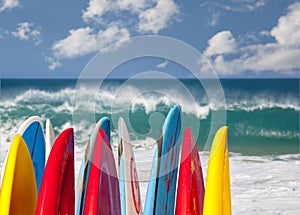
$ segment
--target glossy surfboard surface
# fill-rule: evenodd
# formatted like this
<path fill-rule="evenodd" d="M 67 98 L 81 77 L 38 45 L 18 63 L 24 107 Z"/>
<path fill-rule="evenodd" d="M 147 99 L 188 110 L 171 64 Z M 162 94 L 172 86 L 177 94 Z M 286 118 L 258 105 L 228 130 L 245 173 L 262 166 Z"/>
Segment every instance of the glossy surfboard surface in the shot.
<path fill-rule="evenodd" d="M 26 143 L 30 153 L 32 160 L 34 168 L 34 170 L 36 178 L 37 188 L 37 189 L 39 193 L 40 185 L 42 180 L 45 164 L 45 141 L 43 129 L 42 124 L 41 118 L 37 116 L 33 116 L 29 118 L 20 126 L 20 127 L 17 133 L 20 134 Z"/>
<path fill-rule="evenodd" d="M 177 141 L 180 133 L 181 127 L 181 111 L 179 105 L 176 105 L 172 107 L 167 116 L 164 123 L 161 136 L 158 142 L 157 149 L 156 149 L 152 166 L 151 174 L 148 186 L 146 197 L 144 212 L 145 215 L 160 214 L 174 214 L 176 188 L 178 165 L 179 154 L 180 146 L 179 142 Z"/>
<path fill-rule="evenodd" d="M 177 195 L 175 215 L 202 215 L 203 213 L 204 190 L 204 186 L 202 170 L 199 155 L 198 150 L 191 132 L 189 128 L 185 128 L 184 136 L 181 153 L 181 158 L 180 169 L 178 178 Z"/>
<path fill-rule="evenodd" d="M 45 160 L 47 163 L 48 158 L 54 142 L 55 140 L 55 135 L 53 127 L 51 122 L 50 119 L 48 119 L 46 120 L 45 133 L 45 141 L 46 149 Z"/>
<path fill-rule="evenodd" d="M 56 139 L 49 156 L 47 164 L 45 168 L 44 175 L 42 181 L 36 209 L 36 215 L 45 215 L 62 214 L 66 214 L 73 215 L 75 211 L 75 201 L 74 178 L 74 141 L 73 130 L 74 129 L 70 128 L 63 131 Z"/>
<path fill-rule="evenodd" d="M 142 214 L 142 209 L 139 183 L 133 151 L 127 127 L 123 118 L 120 118 L 118 124 L 119 141 L 118 154 L 119 180 L 121 201 L 122 215 L 133 215 Z"/>
<path fill-rule="evenodd" d="M 97 139 L 98 132 L 99 130 L 103 130 L 107 138 L 110 140 L 110 121 L 107 117 L 103 117 L 96 124 L 86 147 L 85 154 L 82 160 L 78 178 L 78 181 L 76 187 L 76 215 L 83 214 L 84 208 L 84 204 L 86 196 L 86 191 L 90 174 L 90 170 L 93 153 L 96 139 Z"/>
<path fill-rule="evenodd" d="M 106 135 L 102 129 L 100 129 L 97 134 L 93 152 L 92 159 L 90 166 L 90 173 L 89 175 L 84 204 L 83 214 L 88 215 L 104 214 L 120 215 L 121 211 L 119 185 L 115 162 L 110 142 Z"/>
<path fill-rule="evenodd" d="M 34 214 L 36 206 L 37 198 L 37 191 L 34 170 L 29 151 L 25 142 L 22 137 L 17 133 L 14 138 L 8 155 L 6 164 L 4 172 L 3 181 L 0 194 L 0 215 L 13 215 Z"/>
<path fill-rule="evenodd" d="M 230 185 L 229 162 L 227 138 L 228 129 L 226 125 L 218 130 L 214 138 L 210 154 L 210 158 L 208 164 L 207 176 L 206 181 L 206 188 L 204 200 L 204 204 L 203 215 L 231 215 L 231 202 Z"/>

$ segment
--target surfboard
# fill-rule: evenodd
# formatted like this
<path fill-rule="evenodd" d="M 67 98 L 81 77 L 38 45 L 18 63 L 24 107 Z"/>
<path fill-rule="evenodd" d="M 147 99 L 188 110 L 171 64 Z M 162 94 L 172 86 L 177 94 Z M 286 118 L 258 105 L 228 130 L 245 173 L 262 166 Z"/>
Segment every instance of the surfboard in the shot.
<path fill-rule="evenodd" d="M 198 150 L 195 141 L 189 128 L 185 128 L 184 136 L 181 153 L 181 160 L 179 173 L 178 180 L 177 193 L 176 206 L 175 215 L 202 215 L 203 213 L 204 189 L 204 185 L 201 165 Z"/>
<path fill-rule="evenodd" d="M 146 197 L 144 212 L 145 215 L 160 214 L 174 214 L 174 210 L 176 187 L 180 144 L 177 140 L 179 136 L 181 128 L 181 111 L 179 105 L 174 105 L 170 110 L 166 118 L 162 129 L 162 133 L 160 138 L 159 138 L 157 147 L 154 156 Z"/>
<path fill-rule="evenodd" d="M 39 191 L 41 182 L 44 170 L 45 164 L 45 142 L 42 121 L 39 116 L 33 116 L 29 118 L 18 128 L 20 129 L 16 132 L 20 134 L 26 143 L 30 153 L 32 160 L 33 163 L 36 180 L 37 187 L 38 193 Z"/>
<path fill-rule="evenodd" d="M 37 191 L 34 170 L 33 165 L 31 159 L 30 153 L 23 138 L 17 133 L 14 138 L 8 155 L 3 178 L 3 181 L 0 194 L 0 215 L 13 215 L 34 214 L 37 200 Z"/>
<path fill-rule="evenodd" d="M 53 127 L 51 122 L 50 119 L 48 119 L 46 120 L 45 135 L 45 140 L 46 150 L 45 161 L 47 162 L 51 149 L 55 140 L 55 135 Z"/>
<path fill-rule="evenodd" d="M 75 193 L 76 191 L 75 200 L 76 201 L 75 208 L 76 212 L 75 210 L 76 215 L 83 214 L 84 202 L 85 195 L 86 191 L 86 188 L 88 181 L 87 181 L 89 174 L 87 174 L 89 171 L 88 163 L 91 161 L 89 161 L 90 155 L 90 142 L 88 141 L 85 152 L 85 154 L 82 160 L 78 177 L 77 182 L 76 188 Z"/>
<path fill-rule="evenodd" d="M 92 158 L 92 156 L 97 135 L 99 129 L 102 129 L 109 140 L 110 140 L 110 121 L 108 117 L 103 117 L 97 122 L 88 142 L 86 147 L 85 154 L 82 160 L 78 178 L 78 181 L 76 187 L 76 215 L 83 214 L 84 209 L 84 205 L 86 194 L 86 189 L 88 184 L 88 180 L 90 173 L 90 169 Z"/>
<path fill-rule="evenodd" d="M 142 214 L 142 210 L 140 193 L 139 182 L 135 162 L 134 155 L 131 143 L 126 124 L 123 118 L 120 118 L 118 124 L 119 139 L 118 154 L 119 181 L 120 189 L 121 203 L 122 215 L 133 215 Z"/>
<path fill-rule="evenodd" d="M 219 129 L 216 134 L 213 141 L 210 154 L 210 158 L 208 164 L 207 176 L 206 181 L 206 189 L 205 193 L 204 202 L 203 215 L 231 215 L 231 202 L 230 185 L 229 162 L 228 149 L 227 136 L 228 130 L 227 125 Z"/>
<path fill-rule="evenodd" d="M 40 192 L 38 198 L 36 210 L 36 215 L 70 214 L 69 215 L 74 214 L 75 210 L 75 204 L 74 181 L 74 143 L 73 130 L 74 129 L 70 128 L 63 131 L 56 139 L 49 156 L 48 161 L 45 168 L 44 175 L 42 180 Z"/>
<path fill-rule="evenodd" d="M 92 161 L 90 165 L 90 174 L 88 179 L 88 183 L 86 191 L 86 195 L 84 205 L 84 213 L 82 213 L 86 215 L 101 214 L 105 214 L 120 215 L 121 213 L 119 183 L 115 163 L 111 146 L 109 141 L 107 137 L 102 129 L 100 129 L 97 134 L 93 153 L 92 157 Z"/>

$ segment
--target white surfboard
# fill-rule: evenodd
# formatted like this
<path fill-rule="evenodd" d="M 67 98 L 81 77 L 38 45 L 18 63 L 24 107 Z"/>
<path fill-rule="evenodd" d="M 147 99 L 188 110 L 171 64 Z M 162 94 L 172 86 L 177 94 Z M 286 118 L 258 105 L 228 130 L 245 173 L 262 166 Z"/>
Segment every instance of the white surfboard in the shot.
<path fill-rule="evenodd" d="M 22 135 L 30 124 L 36 121 L 39 122 L 39 123 L 41 126 L 43 130 L 43 124 L 41 118 L 38 116 L 31 116 L 22 123 L 17 132 L 17 134 L 18 134 Z"/>
<path fill-rule="evenodd" d="M 119 158 L 118 162 L 119 172 L 119 181 L 121 201 L 121 207 L 122 215 L 135 215 L 142 214 L 142 208 L 141 201 L 139 184 L 133 151 L 128 132 L 125 122 L 121 117 L 118 124 L 119 136 L 119 143 L 118 152 Z"/>
<path fill-rule="evenodd" d="M 55 140 L 55 135 L 53 127 L 51 122 L 50 119 L 47 119 L 46 122 L 45 137 L 46 151 L 45 160 L 47 163 L 48 158 L 54 142 Z"/>

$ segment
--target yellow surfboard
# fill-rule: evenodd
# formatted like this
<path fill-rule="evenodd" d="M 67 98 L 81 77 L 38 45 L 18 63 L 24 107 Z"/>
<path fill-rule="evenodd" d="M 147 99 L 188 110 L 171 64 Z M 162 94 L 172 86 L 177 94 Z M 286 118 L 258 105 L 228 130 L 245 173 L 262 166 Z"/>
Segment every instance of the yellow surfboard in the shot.
<path fill-rule="evenodd" d="M 0 195 L 0 215 L 15 215 L 34 214 L 37 200 L 37 191 L 34 170 L 29 151 L 22 137 L 18 134 L 16 134 L 13 140 L 8 156 L 3 178 L 1 190 Z"/>
<path fill-rule="evenodd" d="M 203 215 L 231 215 L 231 204 L 230 183 L 229 162 L 227 141 L 227 137 L 228 129 L 226 125 L 218 130 L 214 138 L 210 154 L 210 158 L 208 164 L 207 176 L 206 181 L 206 187 L 204 200 L 204 204 Z"/>

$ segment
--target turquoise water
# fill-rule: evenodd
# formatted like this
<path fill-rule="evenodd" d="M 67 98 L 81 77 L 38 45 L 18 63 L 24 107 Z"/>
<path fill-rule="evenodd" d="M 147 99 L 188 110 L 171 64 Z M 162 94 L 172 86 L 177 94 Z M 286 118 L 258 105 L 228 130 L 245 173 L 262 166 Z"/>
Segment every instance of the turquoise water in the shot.
<path fill-rule="evenodd" d="M 177 80 L 188 92 L 194 103 L 190 103 L 185 92 L 178 88 L 174 88 L 173 82 L 166 80 L 137 80 L 129 83 L 125 80 L 106 80 L 99 88 L 97 92 L 78 86 L 76 80 L 9 80 L 1 79 L 1 101 L 0 105 L 1 123 L 1 142 L 9 142 L 22 121 L 32 115 L 39 115 L 44 120 L 50 118 L 57 134 L 65 127 L 74 126 L 76 144 L 83 144 L 88 138 L 89 132 L 96 120 L 103 116 L 108 116 L 112 118 L 112 131 L 117 127 L 115 123 L 119 116 L 127 117 L 132 139 L 145 139 L 148 135 L 157 140 L 164 118 L 173 103 L 178 103 L 182 106 L 183 127 L 188 126 L 192 128 L 194 136 L 198 136 L 197 141 L 199 150 L 203 150 L 212 137 L 208 137 L 212 124 L 212 115 L 226 114 L 226 123 L 229 127 L 229 134 L 228 138 L 230 151 L 250 155 L 266 155 L 299 153 L 299 112 L 300 108 L 299 95 L 299 79 L 253 79 L 249 80 L 227 79 L 221 80 L 221 84 L 225 97 L 226 104 L 212 103 L 208 97 L 204 88 L 197 80 Z M 98 85 L 100 81 L 92 80 L 90 85 Z M 86 116 L 93 116 L 93 119 L 87 119 Z"/>

